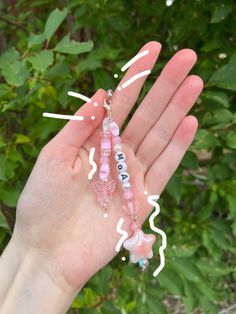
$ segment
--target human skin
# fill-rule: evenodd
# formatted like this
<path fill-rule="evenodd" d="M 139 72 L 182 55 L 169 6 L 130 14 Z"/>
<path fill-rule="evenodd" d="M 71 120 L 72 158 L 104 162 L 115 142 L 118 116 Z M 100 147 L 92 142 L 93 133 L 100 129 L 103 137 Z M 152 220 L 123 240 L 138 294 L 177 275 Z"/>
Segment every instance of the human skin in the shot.
<path fill-rule="evenodd" d="M 83 121 L 69 121 L 65 126 L 42 150 L 18 201 L 15 228 L 11 239 L 0 260 L 0 310 L 1 314 L 22 313 L 65 313 L 76 295 L 93 274 L 106 265 L 116 254 L 115 248 L 120 236 L 116 231 L 116 225 L 121 217 L 125 218 L 123 229 L 129 231 L 130 218 L 122 211 L 122 194 L 115 191 L 112 203 L 109 205 L 108 218 L 104 218 L 103 212 L 97 201 L 88 176 L 91 167 L 88 162 L 89 149 L 94 146 L 96 150 L 95 162 L 99 162 L 99 153 L 101 123 L 105 113 L 103 102 L 107 94 L 101 88 L 93 95 L 91 103 L 84 104 L 76 114 L 86 117 Z M 135 197 L 139 205 L 138 219 L 143 222 L 150 212 L 151 206 L 147 204 L 145 190 L 150 194 L 160 194 L 176 169 L 193 139 L 197 128 L 197 119 L 193 116 L 186 116 L 204 87 L 200 76 L 188 75 L 197 59 L 195 52 L 189 49 L 184 49 L 177 52 L 166 65 L 140 105 L 136 110 L 122 134 L 122 148 L 126 155 L 128 168 Z M 112 99 L 113 118 L 121 127 L 136 102 L 142 87 L 147 77 L 143 77 L 121 91 L 115 90 Z M 159 43 L 152 41 L 143 46 L 140 51 L 148 49 L 150 54 L 140 59 L 129 68 L 119 85 L 137 73 L 152 68 L 155 64 L 161 48 Z M 112 176 L 116 178 L 115 162 L 111 160 Z M 92 115 L 96 116 L 95 120 L 89 119 Z M 99 106 L 92 106 L 95 100 Z"/>

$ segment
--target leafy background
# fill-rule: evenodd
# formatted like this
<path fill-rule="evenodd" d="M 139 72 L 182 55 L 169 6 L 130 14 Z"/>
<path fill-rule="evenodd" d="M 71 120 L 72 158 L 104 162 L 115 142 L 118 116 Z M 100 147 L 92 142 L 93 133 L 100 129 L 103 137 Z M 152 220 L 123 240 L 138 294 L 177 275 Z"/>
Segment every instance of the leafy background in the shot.
<path fill-rule="evenodd" d="M 0 246 L 1 252 L 9 240 L 14 222 L 16 202 L 41 148 L 63 125 L 62 121 L 41 118 L 43 111 L 72 114 L 82 103 L 67 96 L 68 89 L 79 91 L 89 96 L 98 88 L 115 88 L 117 81 L 112 74 L 120 73 L 120 67 L 132 57 L 144 43 L 150 40 L 161 41 L 163 48 L 159 61 L 142 91 L 139 102 L 152 84 L 163 66 L 176 50 L 187 47 L 194 49 L 198 54 L 198 62 L 193 71 L 205 80 L 205 89 L 192 112 L 198 117 L 200 125 L 196 139 L 162 196 L 161 213 L 157 222 L 168 234 L 168 247 L 166 251 L 166 267 L 156 279 L 151 274 L 159 260 L 157 256 L 150 267 L 150 271 L 144 274 L 126 262 L 120 261 L 125 252 L 120 253 L 110 264 L 93 277 L 73 303 L 69 313 L 139 313 L 216 313 L 236 302 L 235 273 L 236 251 L 236 189 L 235 166 L 236 154 L 235 111 L 236 69 L 235 4 L 233 0 L 190 1 L 170 0 L 165 1 L 83 0 L 56 1 L 57 9 L 53 0 L 8 0 L 0 2 L 0 113 Z"/>

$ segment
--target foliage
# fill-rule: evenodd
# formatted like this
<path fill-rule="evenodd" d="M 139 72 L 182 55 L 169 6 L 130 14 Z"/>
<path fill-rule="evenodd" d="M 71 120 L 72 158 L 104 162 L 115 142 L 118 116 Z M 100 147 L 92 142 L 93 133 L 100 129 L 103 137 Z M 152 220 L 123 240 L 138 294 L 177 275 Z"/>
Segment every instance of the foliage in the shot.
<path fill-rule="evenodd" d="M 73 101 L 66 94 L 71 89 L 90 95 L 98 88 L 115 88 L 116 82 L 113 73 L 120 73 L 120 67 L 133 56 L 144 43 L 150 40 L 160 41 L 163 45 L 163 51 L 157 64 L 141 94 L 140 101 L 156 78 L 161 68 L 176 50 L 187 47 L 194 49 L 198 54 L 198 62 L 194 71 L 205 80 L 205 88 L 193 112 L 199 118 L 199 129 L 196 140 L 163 194 L 161 204 L 160 224 L 168 236 L 168 247 L 166 251 L 166 267 L 156 279 L 152 277 L 153 266 L 159 262 L 157 257 L 146 275 L 122 261 L 120 255 L 94 277 L 74 301 L 70 313 L 91 313 L 168 313 L 164 300 L 174 296 L 183 302 L 188 313 L 193 313 L 196 307 L 203 313 L 217 313 L 222 304 L 229 304 L 235 300 L 235 273 L 236 251 L 235 243 L 236 231 L 236 179 L 234 175 L 236 155 L 235 111 L 236 67 L 235 40 L 235 5 L 233 0 L 222 1 L 214 0 L 207 2 L 202 0 L 188 1 L 167 1 L 168 7 L 164 1 L 82 0 L 56 1 L 59 9 L 55 9 L 53 0 L 21 1 L 4 1 L 0 21 L 0 46 L 2 50 L 0 58 L 0 150 L 0 199 L 1 203 L 0 224 L 0 243 L 3 250 L 10 236 L 17 199 L 33 166 L 40 149 L 62 126 L 62 121 L 41 118 L 43 111 L 72 114 L 82 103 Z"/>

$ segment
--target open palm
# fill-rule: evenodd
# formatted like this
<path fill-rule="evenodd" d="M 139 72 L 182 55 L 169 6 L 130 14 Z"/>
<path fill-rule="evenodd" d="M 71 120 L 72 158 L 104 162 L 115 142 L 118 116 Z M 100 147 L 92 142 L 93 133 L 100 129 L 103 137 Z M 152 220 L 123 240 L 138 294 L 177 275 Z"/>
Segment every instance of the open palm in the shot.
<path fill-rule="evenodd" d="M 125 218 L 124 229 L 128 230 L 130 219 L 122 210 L 122 195 L 117 187 L 112 201 L 109 206 L 108 218 L 104 218 L 102 210 L 96 199 L 96 195 L 92 188 L 92 182 L 87 178 L 91 167 L 88 162 L 88 156 L 91 146 L 96 148 L 96 162 L 99 162 L 99 153 L 101 122 L 105 113 L 103 102 L 107 92 L 99 90 L 92 98 L 92 102 L 86 104 L 76 113 L 85 117 L 84 121 L 70 121 L 42 150 L 18 202 L 16 224 L 13 236 L 22 240 L 25 248 L 40 256 L 47 261 L 45 268 L 52 277 L 61 285 L 66 285 L 76 290 L 82 285 L 97 271 L 112 259 L 116 255 L 115 246 L 120 236 L 116 231 L 116 224 L 121 217 Z M 127 158 L 128 169 L 135 197 L 139 205 L 138 217 L 142 222 L 147 216 L 150 210 L 146 201 L 145 190 L 152 194 L 160 194 L 180 162 L 183 156 L 193 139 L 197 128 L 197 121 L 195 117 L 186 115 L 195 102 L 201 91 L 203 86 L 202 80 L 197 76 L 188 74 L 196 61 L 196 55 L 191 49 L 183 49 L 175 54 L 167 64 L 138 108 L 133 115 L 122 135 L 122 146 Z M 121 127 L 136 102 L 146 77 L 139 79 L 125 89 L 115 91 L 112 98 L 113 108 L 113 118 Z M 141 50 L 149 50 L 149 54 L 142 58 L 132 65 L 121 82 L 122 83 L 139 72 L 150 69 L 154 66 L 161 48 L 158 42 L 148 42 Z M 117 178 L 115 162 L 111 161 L 112 174 L 113 178 Z M 95 120 L 91 120 L 91 115 L 95 115 Z M 99 106 L 93 106 L 94 100 Z M 96 173 L 93 180 L 97 179 Z"/>

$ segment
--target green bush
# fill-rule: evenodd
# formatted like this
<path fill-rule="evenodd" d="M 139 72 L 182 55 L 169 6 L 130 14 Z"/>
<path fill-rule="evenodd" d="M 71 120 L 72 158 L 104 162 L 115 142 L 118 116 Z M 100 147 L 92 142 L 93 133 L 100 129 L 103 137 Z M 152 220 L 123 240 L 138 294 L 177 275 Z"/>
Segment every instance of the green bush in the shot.
<path fill-rule="evenodd" d="M 160 41 L 164 47 L 161 56 L 141 94 L 140 101 L 153 83 L 163 65 L 177 49 L 188 47 L 194 49 L 198 55 L 198 62 L 193 71 L 205 80 L 205 89 L 193 111 L 199 120 L 199 129 L 196 139 L 177 172 L 171 180 L 161 198 L 161 213 L 157 223 L 167 232 L 166 267 L 156 279 L 152 277 L 153 264 L 145 275 L 121 260 L 122 252 L 105 268 L 95 275 L 75 300 L 69 313 L 96 313 L 139 313 L 172 313 L 170 303 L 176 302 L 184 304 L 187 313 L 193 313 L 197 307 L 201 313 L 217 313 L 220 308 L 235 302 L 236 226 L 236 181 L 235 174 L 236 146 L 234 92 L 236 88 L 235 18 L 235 5 L 233 1 L 204 0 L 186 1 L 176 0 L 172 3 L 161 1 L 128 1 L 122 0 L 104 1 L 80 0 L 57 1 L 58 9 L 54 8 L 55 0 L 18 1 L 9 0 L 1 2 L 0 27 L 0 47 L 2 51 L 0 58 L 0 153 L 0 243 L 2 251 L 9 240 L 14 222 L 16 202 L 41 148 L 63 125 L 63 121 L 42 118 L 43 111 L 71 114 L 83 103 L 69 98 L 67 90 L 77 90 L 89 96 L 98 88 L 115 88 L 117 81 L 112 74 L 120 72 L 121 66 L 133 56 L 144 43 L 150 40 Z"/>

